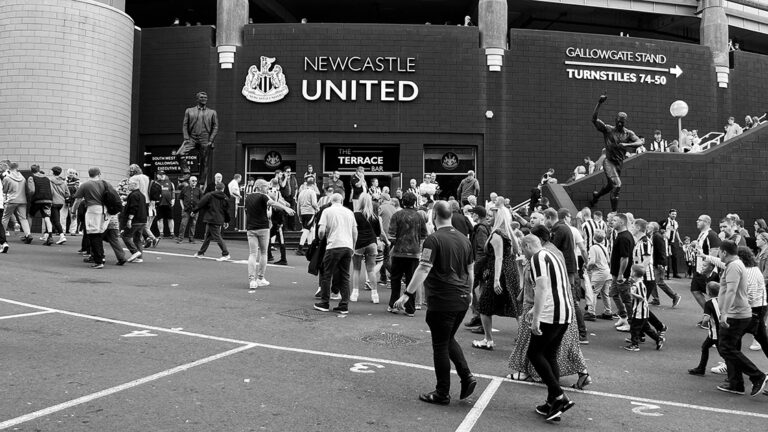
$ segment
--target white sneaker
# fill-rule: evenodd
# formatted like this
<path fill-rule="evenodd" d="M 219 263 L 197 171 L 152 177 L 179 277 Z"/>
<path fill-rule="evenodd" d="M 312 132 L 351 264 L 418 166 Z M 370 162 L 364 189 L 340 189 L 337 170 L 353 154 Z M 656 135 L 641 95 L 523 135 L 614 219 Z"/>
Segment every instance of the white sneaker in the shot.
<path fill-rule="evenodd" d="M 142 263 L 144 262 L 142 258 L 139 258 L 135 260 L 134 259 L 133 263 Z"/>
<path fill-rule="evenodd" d="M 257 281 L 258 286 L 269 286 L 270 284 L 271 283 L 264 278 L 262 277 L 260 278 L 258 278 Z"/>
<path fill-rule="evenodd" d="M 257 280 L 254 279 L 249 281 L 249 289 L 253 290 L 259 287 Z"/>
<path fill-rule="evenodd" d="M 371 291 L 371 300 L 373 304 L 379 304 L 379 296 L 377 291 L 376 290 L 372 290 L 374 291 Z"/>
<path fill-rule="evenodd" d="M 9 245 L 6 243 L 2 243 L 4 244 L 0 245 L 0 253 L 7 253 L 8 249 L 9 251 Z"/>
<path fill-rule="evenodd" d="M 66 237 L 62 234 L 61 234 L 56 242 L 57 245 L 60 245 L 66 242 L 67 241 Z"/>
<path fill-rule="evenodd" d="M 711 368 L 711 372 L 715 374 L 727 374 L 727 366 L 724 362 L 720 362 L 717 366 Z"/>
<path fill-rule="evenodd" d="M 204 256 L 205 255 L 196 252 L 193 256 L 193 257 L 202 259 Z"/>
<path fill-rule="evenodd" d="M 350 298 L 349 300 L 352 302 L 357 302 L 358 300 L 359 294 L 359 290 L 357 289 L 353 289 L 351 293 Z"/>
<path fill-rule="evenodd" d="M 137 252 L 131 255 L 126 261 L 129 262 L 134 262 L 139 258 L 142 256 L 142 252 L 138 251 Z"/>
<path fill-rule="evenodd" d="M 341 300 L 341 296 L 340 293 L 333 294 L 333 292 L 330 296 L 330 300 Z"/>
<path fill-rule="evenodd" d="M 226 255 L 217 259 L 217 261 L 221 262 L 230 260 L 231 258 L 231 256 L 230 255 Z"/>
<path fill-rule="evenodd" d="M 617 327 L 616 328 L 617 331 L 624 332 L 629 332 L 630 330 L 630 325 L 628 324 L 627 324 Z"/>
<path fill-rule="evenodd" d="M 762 348 L 759 342 L 753 340 L 753 342 L 750 346 L 749 349 L 753 351 L 758 351 L 762 349 Z"/>
<path fill-rule="evenodd" d="M 616 327 L 621 327 L 627 325 L 629 325 L 628 320 L 625 318 L 621 318 L 613 325 Z"/>

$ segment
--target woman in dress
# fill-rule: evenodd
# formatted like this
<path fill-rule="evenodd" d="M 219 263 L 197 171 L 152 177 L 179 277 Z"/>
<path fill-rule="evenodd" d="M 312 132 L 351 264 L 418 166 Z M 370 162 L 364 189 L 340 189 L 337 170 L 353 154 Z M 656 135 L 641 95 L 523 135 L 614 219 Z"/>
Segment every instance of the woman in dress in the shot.
<path fill-rule="evenodd" d="M 577 382 L 571 387 L 582 389 L 592 381 L 587 369 L 586 363 L 580 348 L 577 324 L 575 318 L 569 325 L 557 354 L 557 360 L 559 372 L 559 376 L 578 374 Z M 517 341 L 509 360 L 509 366 L 512 371 L 507 377 L 508 379 L 524 381 L 542 381 L 528 359 L 527 354 L 531 336 L 530 322 L 523 322 L 519 327 Z M 523 272 L 523 289 L 520 295 L 522 300 L 522 315 L 524 319 L 533 306 L 534 300 L 534 290 L 535 282 L 532 277 L 530 262 L 526 261 Z M 540 238 L 544 248 L 551 252 L 564 261 L 563 255 L 550 241 L 549 231 L 542 225 L 532 228 L 531 233 Z"/>
<path fill-rule="evenodd" d="M 520 285 L 519 274 L 516 259 L 520 252 L 519 244 L 511 229 L 511 216 L 507 208 L 499 208 L 496 212 L 491 233 L 485 246 L 486 254 L 486 263 L 481 275 L 481 293 L 477 306 L 485 335 L 485 339 L 473 341 L 472 346 L 479 349 L 494 350 L 494 342 L 492 338 L 492 315 L 518 318 L 520 310 L 520 306 L 517 298 L 520 291 Z"/>

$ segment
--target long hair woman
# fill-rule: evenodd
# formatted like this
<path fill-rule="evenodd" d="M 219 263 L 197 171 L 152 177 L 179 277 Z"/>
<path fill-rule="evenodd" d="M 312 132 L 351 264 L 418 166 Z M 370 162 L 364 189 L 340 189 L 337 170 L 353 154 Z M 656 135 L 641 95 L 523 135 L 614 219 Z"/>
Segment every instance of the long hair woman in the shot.
<path fill-rule="evenodd" d="M 365 270 L 371 286 L 371 301 L 375 304 L 379 304 L 379 296 L 377 290 L 378 282 L 375 270 L 377 251 L 377 238 L 386 237 L 382 234 L 380 218 L 374 213 L 371 195 L 364 192 L 358 197 L 354 215 L 358 232 L 352 264 L 352 291 L 350 295 L 350 301 L 354 302 L 358 300 L 360 283 L 366 280 L 362 270 L 362 264 L 365 260 Z"/>

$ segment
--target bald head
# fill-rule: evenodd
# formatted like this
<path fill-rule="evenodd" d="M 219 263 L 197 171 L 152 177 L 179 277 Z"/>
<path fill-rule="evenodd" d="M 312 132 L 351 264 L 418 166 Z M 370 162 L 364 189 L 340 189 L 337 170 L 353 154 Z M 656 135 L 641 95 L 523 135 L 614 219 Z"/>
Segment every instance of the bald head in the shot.
<path fill-rule="evenodd" d="M 447 222 L 450 226 L 450 222 L 452 217 L 452 212 L 451 207 L 448 202 L 441 200 L 434 203 L 433 214 L 437 222 Z"/>
<path fill-rule="evenodd" d="M 336 203 L 340 204 L 343 203 L 343 199 L 342 195 L 338 193 L 334 193 L 331 197 L 330 199 L 331 203 L 338 204 Z"/>

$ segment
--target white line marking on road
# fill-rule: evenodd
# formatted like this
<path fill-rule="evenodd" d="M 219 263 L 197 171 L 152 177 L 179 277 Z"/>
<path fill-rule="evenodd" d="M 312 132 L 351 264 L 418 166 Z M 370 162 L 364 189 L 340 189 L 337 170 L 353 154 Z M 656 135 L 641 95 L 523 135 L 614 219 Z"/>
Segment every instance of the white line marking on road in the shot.
<path fill-rule="evenodd" d="M 202 259 L 207 260 L 217 261 L 219 259 L 215 257 L 208 257 L 204 256 L 200 258 L 197 258 L 192 255 L 186 254 L 166 252 L 152 251 L 144 250 L 143 253 L 171 256 L 186 258 Z M 230 260 L 224 262 L 236 264 L 247 265 L 249 260 Z M 269 267 L 291 269 L 296 268 L 292 266 L 269 264 L 268 262 L 267 266 Z"/>
<path fill-rule="evenodd" d="M 9 420 L 0 423 L 0 431 L 4 429 L 67 409 L 107 396 L 162 378 L 229 356 L 255 347 L 254 343 L 242 346 L 211 356 L 189 363 L 182 365 L 142 378 L 110 388 L 78 398 Z"/>
<path fill-rule="evenodd" d="M 48 310 L 62 314 L 99 321 L 181 335 L 237 344 L 250 345 L 256 347 L 335 358 L 386 364 L 430 371 L 434 371 L 434 367 L 430 366 L 392 360 L 297 348 L 288 347 L 214 336 L 153 326 L 56 309 L 31 304 L 8 299 L 0 298 L 0 301 L 21 306 L 37 309 Z M 710 412 L 768 419 L 768 414 L 726 409 L 682 403 L 673 401 L 657 400 L 626 395 L 595 391 L 564 388 L 565 391 L 609 398 L 648 403 Z M 475 377 L 492 380 L 497 379 L 519 385 L 546 387 L 542 384 L 525 381 L 518 381 L 493 375 L 483 374 L 474 374 Z"/>
<path fill-rule="evenodd" d="M 57 312 L 53 310 L 42 310 L 40 311 L 20 314 L 5 316 L 0 316 L 0 320 L 11 319 L 25 317 L 40 315 L 52 313 L 53 313 Z"/>
<path fill-rule="evenodd" d="M 490 382 L 480 397 L 475 403 L 473 407 L 456 430 L 456 432 L 467 432 L 471 431 L 487 406 L 488 405 L 504 380 L 496 378 Z"/>
<path fill-rule="evenodd" d="M 631 410 L 634 412 L 634 413 L 647 416 L 652 416 L 654 417 L 663 416 L 663 414 L 659 412 L 649 412 L 646 410 L 653 410 L 661 408 L 657 405 L 649 404 L 632 401 L 631 404 L 634 405 L 639 405 Z"/>

